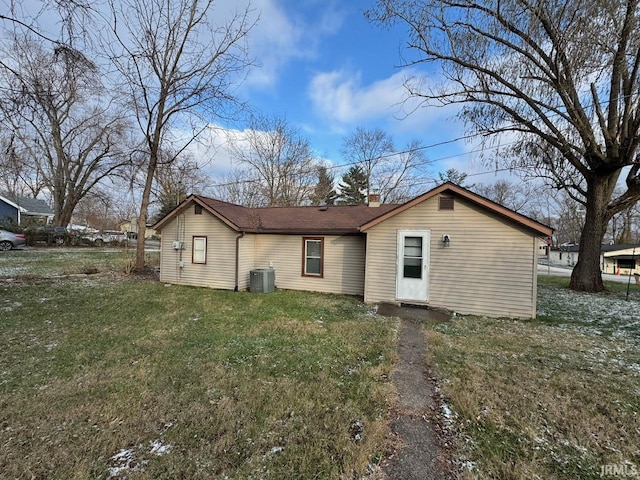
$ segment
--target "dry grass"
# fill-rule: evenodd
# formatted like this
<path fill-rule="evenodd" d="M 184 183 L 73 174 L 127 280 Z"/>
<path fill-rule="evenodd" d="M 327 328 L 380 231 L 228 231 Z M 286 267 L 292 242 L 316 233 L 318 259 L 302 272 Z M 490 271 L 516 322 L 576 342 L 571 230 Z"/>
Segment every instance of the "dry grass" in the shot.
<path fill-rule="evenodd" d="M 166 287 L 160 283 L 108 276 L 73 277 L 63 279 L 10 281 L 0 285 L 0 468 L 2 478 L 106 478 L 157 479 L 192 478 L 361 478 L 384 452 L 390 384 L 386 381 L 393 361 L 395 322 L 374 315 L 357 300 L 347 297 L 281 291 L 264 296 L 185 287 Z M 366 425 L 362 442 L 355 443 L 349 431 L 350 424 L 358 419 Z"/>
<path fill-rule="evenodd" d="M 461 317 L 427 330 L 431 359 L 441 377 L 442 390 L 453 410 L 452 426 L 459 435 L 460 455 L 469 462 L 464 475 L 470 478 L 538 479 L 600 479 L 602 465 L 640 465 L 640 354 L 637 321 L 630 320 L 640 308 L 637 299 L 620 306 L 623 320 L 618 322 L 610 315 L 599 314 L 593 306 L 591 315 L 583 311 L 585 304 L 594 299 L 565 291 L 562 286 L 541 286 L 540 306 L 546 313 L 544 318 L 534 321 Z M 595 302 L 625 301 L 617 297 L 614 288 Z M 571 297 L 559 302 L 557 295 Z M 575 312 L 583 312 L 572 316 L 571 304 Z"/>
<path fill-rule="evenodd" d="M 22 250 L 14 250 L 0 254 L 0 278 L 7 278 L 32 279 L 38 277 L 44 277 L 49 278 L 76 274 L 119 273 L 130 274 L 135 266 L 135 249 L 107 248 L 102 249 L 92 248 L 62 248 L 55 247 L 51 248 L 33 248 Z M 159 252 L 146 252 L 145 257 L 146 265 L 153 268 L 159 266 Z"/>

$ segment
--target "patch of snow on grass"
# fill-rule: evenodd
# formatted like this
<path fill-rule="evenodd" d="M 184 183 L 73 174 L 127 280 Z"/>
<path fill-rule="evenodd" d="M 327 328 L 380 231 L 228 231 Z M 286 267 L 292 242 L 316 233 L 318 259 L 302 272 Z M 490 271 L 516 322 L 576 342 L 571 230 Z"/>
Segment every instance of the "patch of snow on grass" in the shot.
<path fill-rule="evenodd" d="M 110 459 L 113 465 L 108 468 L 108 478 L 121 478 L 122 474 L 128 471 L 134 471 L 144 469 L 146 462 L 138 462 L 133 448 L 123 449 L 118 452 Z"/>
<path fill-rule="evenodd" d="M 607 334 L 628 337 L 633 333 L 632 338 L 640 329 L 640 302 L 635 298 L 628 300 L 622 294 L 592 294 L 577 292 L 562 288 L 552 288 L 540 286 L 539 291 L 538 316 L 547 317 L 564 323 L 568 326 L 580 327 L 583 332 L 592 335 L 602 335 Z"/>
<path fill-rule="evenodd" d="M 148 443 L 148 448 L 145 449 L 143 445 L 138 445 L 138 451 L 133 447 L 120 450 L 109 459 L 111 465 L 108 469 L 108 478 L 119 478 L 117 479 L 127 478 L 127 473 L 133 471 L 143 471 L 148 464 L 148 460 L 139 460 L 137 453 L 144 456 L 147 452 L 144 450 L 148 450 L 148 454 L 160 456 L 170 453 L 172 446 L 159 440 L 153 440 Z"/>
<path fill-rule="evenodd" d="M 452 421 L 452 412 L 450 408 L 447 404 L 443 402 L 442 405 L 442 409 L 444 417 L 449 421 Z"/>
<path fill-rule="evenodd" d="M 270 450 L 270 454 L 273 455 L 277 454 L 283 451 L 284 449 L 284 447 L 282 446 L 275 446 Z"/>
<path fill-rule="evenodd" d="M 640 364 L 638 364 L 634 363 L 627 366 L 627 368 L 628 368 L 636 373 L 640 374 Z"/>
<path fill-rule="evenodd" d="M 460 465 L 462 470 L 473 471 L 476 467 L 476 463 L 471 461 L 462 461 Z"/>
<path fill-rule="evenodd" d="M 27 268 L 24 266 L 8 266 L 4 267 L 0 267 L 0 277 L 11 277 L 18 276 L 26 272 Z"/>
<path fill-rule="evenodd" d="M 150 449 L 150 453 L 157 456 L 161 456 L 170 453 L 171 449 L 171 445 L 162 443 L 160 440 L 154 440 L 149 443 Z"/>
<path fill-rule="evenodd" d="M 7 302 L 9 301 L 5 302 L 7 305 L 0 308 L 0 311 L 10 312 L 17 308 L 23 307 L 21 302 Z"/>

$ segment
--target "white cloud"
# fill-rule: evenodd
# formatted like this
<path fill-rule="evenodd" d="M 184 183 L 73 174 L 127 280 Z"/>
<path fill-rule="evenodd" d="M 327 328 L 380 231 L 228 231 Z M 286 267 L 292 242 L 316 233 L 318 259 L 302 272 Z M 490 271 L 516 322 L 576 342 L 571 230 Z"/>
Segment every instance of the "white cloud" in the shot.
<path fill-rule="evenodd" d="M 459 124 L 453 118 L 457 112 L 457 107 L 422 107 L 420 99 L 408 98 L 407 91 L 404 85 L 406 79 L 421 74 L 409 68 L 388 77 L 368 84 L 363 84 L 360 73 L 349 72 L 345 70 L 320 73 L 313 78 L 309 87 L 309 96 L 317 113 L 326 120 L 332 123 L 336 129 L 347 127 L 351 128 L 362 123 L 379 122 L 385 123 L 384 127 L 395 133 L 402 133 L 422 135 L 435 127 L 442 132 L 446 131 L 445 125 L 449 125 L 452 131 L 445 133 L 450 139 L 461 133 Z"/>
<path fill-rule="evenodd" d="M 259 66 L 253 68 L 248 77 L 246 82 L 248 86 L 266 87 L 274 85 L 283 69 L 289 62 L 295 59 L 312 58 L 316 56 L 322 38 L 336 33 L 343 24 L 345 13 L 329 5 L 324 5 L 320 18 L 306 19 L 299 17 L 291 17 L 283 7 L 282 3 L 275 0 L 253 0 L 251 6 L 259 20 L 249 35 L 249 52 Z"/>
<path fill-rule="evenodd" d="M 326 119 L 344 124 L 353 124 L 374 118 L 391 116 L 398 111 L 404 95 L 402 84 L 404 77 L 402 72 L 364 87 L 361 83 L 361 75 L 357 73 L 349 73 L 345 71 L 333 71 L 318 74 L 312 79 L 309 89 L 309 94 L 315 109 Z"/>
<path fill-rule="evenodd" d="M 440 106 L 421 106 L 420 99 L 407 99 L 407 92 L 404 86 L 405 79 L 422 73 L 414 69 L 406 69 L 391 76 L 368 84 L 363 84 L 360 74 L 343 71 L 326 72 L 316 75 L 310 83 L 309 94 L 315 110 L 331 127 L 334 132 L 340 131 L 344 134 L 360 125 L 377 125 L 395 136 L 400 142 L 416 137 L 429 147 L 425 152 L 435 162 L 434 171 L 445 172 L 449 167 L 470 174 L 475 182 L 493 182 L 497 178 L 510 177 L 509 172 L 496 172 L 491 162 L 495 149 L 489 148 L 481 154 L 481 139 L 475 138 L 468 140 L 462 139 L 467 133 L 462 122 L 455 118 L 460 109 L 458 105 Z M 422 88 L 429 88 L 429 78 L 424 77 Z M 502 138 L 502 144 L 509 143 L 509 138 Z"/>

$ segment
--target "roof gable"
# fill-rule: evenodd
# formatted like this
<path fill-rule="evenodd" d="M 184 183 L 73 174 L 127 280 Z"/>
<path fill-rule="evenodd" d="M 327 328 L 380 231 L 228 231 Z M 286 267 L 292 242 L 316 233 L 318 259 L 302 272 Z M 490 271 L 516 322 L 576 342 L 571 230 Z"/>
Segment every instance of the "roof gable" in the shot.
<path fill-rule="evenodd" d="M 553 234 L 553 229 L 536 221 L 492 201 L 455 184 L 451 182 L 447 182 L 421 195 L 362 225 L 360 230 L 364 232 L 378 224 L 421 203 L 442 193 L 450 193 L 466 199 L 486 210 L 499 215 L 521 226 L 538 234 L 547 236 Z"/>
<path fill-rule="evenodd" d="M 23 213 L 30 214 L 53 215 L 53 211 L 46 202 L 40 199 L 2 194 L 0 197 L 1 200 L 15 208 L 19 209 Z"/>

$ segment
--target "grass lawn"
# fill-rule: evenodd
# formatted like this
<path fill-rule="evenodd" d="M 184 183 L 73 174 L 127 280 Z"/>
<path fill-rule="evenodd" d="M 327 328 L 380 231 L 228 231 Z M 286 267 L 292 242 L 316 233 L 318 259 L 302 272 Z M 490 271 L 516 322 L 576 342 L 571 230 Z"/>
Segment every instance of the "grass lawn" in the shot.
<path fill-rule="evenodd" d="M 396 321 L 373 315 L 368 307 L 349 297 L 282 291 L 264 295 L 172 286 L 108 273 L 126 267 L 129 253 L 82 251 L 9 251 L 0 255 L 0 477 L 5 478 L 128 478 L 132 479 L 217 478 L 360 478 L 381 458 L 385 448 L 388 404 L 394 392 L 388 380 L 395 354 Z M 361 441 L 356 441 L 350 427 L 358 420 L 365 426 Z M 97 275 L 54 276 L 98 269 Z"/>
<path fill-rule="evenodd" d="M 538 319 L 531 321 L 474 317 L 456 317 L 450 323 L 426 327 L 426 334 L 430 347 L 430 361 L 440 378 L 441 389 L 452 412 L 450 418 L 451 426 L 458 435 L 459 455 L 466 461 L 464 477 L 484 479 L 583 479 L 622 478 L 607 474 L 606 465 L 615 466 L 635 478 L 640 474 L 640 289 L 632 284 L 630 300 L 625 302 L 626 284 L 607 283 L 607 292 L 595 296 L 567 290 L 569 278 L 539 276 Z"/>
<path fill-rule="evenodd" d="M 52 247 L 48 248 L 34 248 L 4 252 L 0 256 L 0 278 L 18 278 L 23 279 L 48 277 L 99 272 L 108 273 L 130 273 L 135 265 L 135 249 L 76 247 L 71 248 L 63 247 Z M 159 252 L 145 253 L 147 266 L 159 266 Z"/>

